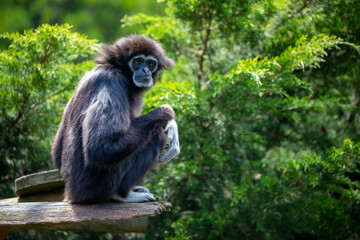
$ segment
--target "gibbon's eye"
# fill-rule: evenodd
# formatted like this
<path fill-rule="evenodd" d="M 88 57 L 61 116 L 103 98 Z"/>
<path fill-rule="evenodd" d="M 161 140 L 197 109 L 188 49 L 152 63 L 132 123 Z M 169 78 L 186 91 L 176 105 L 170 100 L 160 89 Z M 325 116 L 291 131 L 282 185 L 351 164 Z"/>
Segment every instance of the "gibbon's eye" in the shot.
<path fill-rule="evenodd" d="M 136 66 L 140 65 L 140 63 L 139 59 L 135 59 L 133 62 L 134 65 Z"/>
<path fill-rule="evenodd" d="M 154 69 L 156 66 L 156 62 L 154 61 L 149 61 L 148 64 L 149 68 Z"/>

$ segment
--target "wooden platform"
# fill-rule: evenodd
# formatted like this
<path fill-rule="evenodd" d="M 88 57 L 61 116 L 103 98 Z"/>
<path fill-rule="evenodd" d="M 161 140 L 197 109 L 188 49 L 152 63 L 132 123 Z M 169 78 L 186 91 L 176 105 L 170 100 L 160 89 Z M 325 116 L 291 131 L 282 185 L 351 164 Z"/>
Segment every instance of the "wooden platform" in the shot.
<path fill-rule="evenodd" d="M 171 211 L 171 204 L 167 202 L 126 203 L 110 203 L 91 205 L 70 204 L 65 202 L 42 202 L 20 203 L 6 203 L 6 201 L 0 201 L 0 228 L 8 232 L 30 229 L 64 230 L 85 231 L 99 231 L 122 232 L 144 232 L 147 225 L 146 217 L 159 215 L 162 211 Z M 132 219 L 136 221 L 128 221 Z"/>
<path fill-rule="evenodd" d="M 0 240 L 6 238 L 8 232 L 30 229 L 41 230 L 58 230 L 81 231 L 95 231 L 118 232 L 124 233 L 133 232 L 145 232 L 147 225 L 147 218 L 158 215 L 164 211 L 170 211 L 172 206 L 169 202 L 122 203 L 112 202 L 101 204 L 86 205 L 80 204 L 70 204 L 66 202 L 62 202 L 63 196 L 64 182 L 57 170 L 43 172 L 29 175 L 17 179 L 15 183 L 16 193 L 20 197 L 0 200 Z"/>

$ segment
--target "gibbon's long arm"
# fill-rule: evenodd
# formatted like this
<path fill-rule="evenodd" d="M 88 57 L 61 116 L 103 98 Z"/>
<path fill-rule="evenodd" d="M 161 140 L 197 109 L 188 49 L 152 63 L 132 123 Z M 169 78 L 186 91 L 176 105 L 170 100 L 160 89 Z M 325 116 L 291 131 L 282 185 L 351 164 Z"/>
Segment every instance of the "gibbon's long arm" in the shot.
<path fill-rule="evenodd" d="M 125 106 L 130 104 L 115 92 L 109 85 L 109 81 L 101 81 L 107 83 L 99 86 L 99 90 L 90 101 L 91 103 L 88 108 L 83 112 L 85 116 L 82 125 L 82 135 L 85 163 L 90 164 L 102 165 L 107 164 L 114 164 L 136 152 L 142 148 L 156 135 L 163 131 L 169 121 L 175 117 L 172 108 L 168 105 L 164 105 L 140 117 L 130 119 L 130 114 L 126 109 L 130 108 Z"/>

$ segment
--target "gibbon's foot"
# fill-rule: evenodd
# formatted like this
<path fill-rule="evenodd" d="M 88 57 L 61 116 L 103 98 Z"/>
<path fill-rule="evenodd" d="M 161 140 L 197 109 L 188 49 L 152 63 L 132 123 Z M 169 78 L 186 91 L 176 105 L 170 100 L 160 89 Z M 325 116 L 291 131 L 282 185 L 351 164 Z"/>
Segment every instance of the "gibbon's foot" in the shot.
<path fill-rule="evenodd" d="M 161 153 L 159 158 L 159 162 L 163 164 L 166 163 L 172 159 L 180 153 L 180 150 L 179 137 L 177 124 L 175 120 L 170 120 L 167 125 L 165 129 L 165 133 L 167 137 L 166 145 L 165 146 L 162 153 Z"/>
<path fill-rule="evenodd" d="M 132 189 L 133 192 L 137 192 L 150 193 L 150 190 L 148 188 L 141 186 L 134 186 Z"/>
<path fill-rule="evenodd" d="M 153 194 L 149 192 L 138 192 L 130 191 L 130 192 L 127 198 L 124 198 L 116 194 L 112 196 L 112 200 L 121 202 L 126 203 L 134 203 L 143 202 L 154 201 L 156 200 Z"/>

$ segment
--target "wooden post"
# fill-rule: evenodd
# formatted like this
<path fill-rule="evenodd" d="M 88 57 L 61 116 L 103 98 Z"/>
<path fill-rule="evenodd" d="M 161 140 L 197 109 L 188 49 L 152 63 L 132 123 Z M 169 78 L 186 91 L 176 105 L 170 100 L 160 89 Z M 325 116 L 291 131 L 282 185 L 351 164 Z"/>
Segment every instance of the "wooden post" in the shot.
<path fill-rule="evenodd" d="M 9 227 L 7 226 L 0 226 L 0 240 L 6 240 L 8 236 L 9 231 Z"/>

